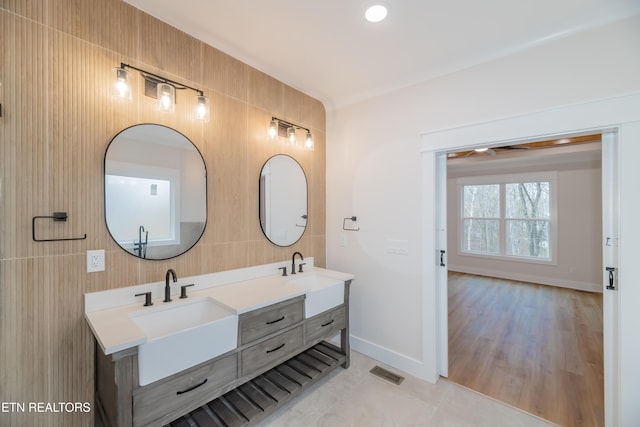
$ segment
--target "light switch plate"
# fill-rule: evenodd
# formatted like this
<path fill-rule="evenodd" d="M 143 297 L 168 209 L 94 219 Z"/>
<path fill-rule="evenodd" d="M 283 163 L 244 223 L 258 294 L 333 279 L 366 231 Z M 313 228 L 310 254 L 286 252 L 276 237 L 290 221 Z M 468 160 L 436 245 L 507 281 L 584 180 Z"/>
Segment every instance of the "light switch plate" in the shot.
<path fill-rule="evenodd" d="M 403 240 L 387 239 L 387 253 L 404 255 L 408 255 L 409 250 L 408 249 L 408 240 Z"/>
<path fill-rule="evenodd" d="M 99 272 L 105 270 L 105 250 L 88 250 L 87 253 L 87 272 Z"/>

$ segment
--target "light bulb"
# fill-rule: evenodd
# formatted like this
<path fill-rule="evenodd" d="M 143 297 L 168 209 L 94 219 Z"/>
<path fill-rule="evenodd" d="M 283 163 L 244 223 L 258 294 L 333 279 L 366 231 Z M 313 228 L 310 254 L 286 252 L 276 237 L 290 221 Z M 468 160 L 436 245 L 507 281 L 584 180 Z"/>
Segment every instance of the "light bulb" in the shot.
<path fill-rule="evenodd" d="M 295 132 L 295 128 L 292 126 L 293 127 L 289 127 L 287 131 L 288 137 L 288 139 L 291 144 L 295 144 L 296 140 Z"/>
<path fill-rule="evenodd" d="M 172 85 L 164 83 L 159 83 L 157 88 L 158 94 L 157 98 L 158 100 L 158 107 L 160 111 L 173 113 L 174 111 L 175 88 Z"/>
<path fill-rule="evenodd" d="M 131 99 L 131 89 L 128 82 L 128 72 L 123 68 L 118 67 L 114 69 L 115 71 L 115 78 L 113 88 L 113 93 L 116 98 L 127 99 Z"/>
<path fill-rule="evenodd" d="M 274 119 L 272 119 L 268 130 L 268 135 L 271 139 L 275 139 L 277 137 L 278 133 L 278 122 Z"/>
<path fill-rule="evenodd" d="M 307 133 L 305 143 L 305 147 L 310 150 L 313 150 L 314 148 L 314 143 L 312 135 L 310 131 L 307 131 Z"/>
<path fill-rule="evenodd" d="M 210 111 L 208 99 L 204 95 L 199 95 L 197 98 L 196 114 L 196 118 L 201 121 L 208 122 L 210 118 Z"/>

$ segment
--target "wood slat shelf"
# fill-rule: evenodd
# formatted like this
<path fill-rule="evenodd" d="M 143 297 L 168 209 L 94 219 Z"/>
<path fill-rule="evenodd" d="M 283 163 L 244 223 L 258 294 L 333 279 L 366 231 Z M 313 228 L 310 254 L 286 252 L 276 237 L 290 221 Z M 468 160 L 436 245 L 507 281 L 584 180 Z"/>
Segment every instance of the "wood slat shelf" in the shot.
<path fill-rule="evenodd" d="M 341 352 L 339 348 L 327 342 L 323 341 L 281 364 L 183 416 L 164 427 L 222 427 L 253 426 L 268 416 L 342 364 L 347 360 L 347 356 Z"/>

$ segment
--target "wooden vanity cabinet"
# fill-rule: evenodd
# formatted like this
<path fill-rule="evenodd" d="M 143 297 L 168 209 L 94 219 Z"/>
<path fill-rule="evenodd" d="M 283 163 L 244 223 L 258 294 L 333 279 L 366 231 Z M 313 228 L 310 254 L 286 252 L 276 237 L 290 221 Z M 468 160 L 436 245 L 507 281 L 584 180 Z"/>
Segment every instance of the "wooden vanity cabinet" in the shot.
<path fill-rule="evenodd" d="M 303 333 L 304 307 L 304 296 L 294 298 L 243 314 L 239 316 L 238 333 L 240 369 L 238 374 L 239 378 L 250 378 L 277 365 L 303 349 L 304 338 Z"/>
<path fill-rule="evenodd" d="M 241 350 L 240 355 L 241 370 L 239 376 L 249 378 L 268 369 L 277 365 L 303 349 L 303 332 L 302 325 L 297 327 L 286 332 L 282 333 Z"/>
<path fill-rule="evenodd" d="M 325 337 L 335 335 L 346 326 L 346 308 L 343 306 L 317 315 L 307 320 L 305 327 L 305 343 L 317 342 L 320 339 L 325 339 Z"/>
<path fill-rule="evenodd" d="M 113 426 L 129 426 L 133 425 L 132 414 L 133 388 L 138 384 L 137 348 L 128 349 L 109 355 L 104 355 L 96 342 L 95 355 L 95 377 L 96 392 L 95 396 L 97 411 L 96 416 L 100 417 L 103 424 L 108 427 Z"/>
<path fill-rule="evenodd" d="M 234 388 L 237 376 L 238 360 L 236 354 L 232 352 L 193 368 L 142 387 L 133 390 L 133 425 L 138 426 L 164 424 L 184 414 L 185 410 L 192 410 L 206 403 L 211 399 L 207 396 L 222 390 Z"/>
<path fill-rule="evenodd" d="M 241 314 L 238 319 L 238 342 L 240 346 L 250 343 L 258 339 L 283 330 L 288 327 L 300 323 L 304 318 L 304 296 L 300 296 L 245 313 Z"/>
<path fill-rule="evenodd" d="M 304 316 L 304 295 L 239 315 L 238 322 L 238 347 L 232 351 L 168 377 L 142 387 L 138 383 L 137 347 L 106 356 L 97 346 L 96 351 L 96 406 L 105 426 L 164 426 L 182 417 L 185 425 L 192 425 L 198 417 L 214 416 L 222 419 L 226 415 L 222 413 L 235 400 L 239 405 L 245 401 L 237 396 L 246 396 L 255 389 L 263 393 L 269 385 L 275 393 L 283 393 L 282 386 L 275 386 L 271 379 L 280 377 L 278 372 L 289 372 L 293 376 L 298 375 L 300 379 L 295 389 L 283 395 L 262 396 L 272 403 L 268 408 L 252 409 L 250 414 L 240 407 L 235 407 L 235 413 L 243 413 L 243 425 L 254 425 L 291 399 L 298 393 L 330 372 L 339 362 L 346 369 L 349 365 L 349 350 L 348 302 L 350 281 L 346 281 L 344 303 L 308 319 Z M 338 348 L 322 341 L 333 337 L 341 333 L 341 344 Z M 321 375 L 308 365 L 314 361 L 323 366 Z M 315 372 L 313 378 L 305 377 L 305 368 Z M 326 366 L 320 362 L 321 358 L 331 359 Z M 315 348 L 322 348 L 324 353 L 320 354 Z M 235 389 L 243 390 L 239 395 Z"/>

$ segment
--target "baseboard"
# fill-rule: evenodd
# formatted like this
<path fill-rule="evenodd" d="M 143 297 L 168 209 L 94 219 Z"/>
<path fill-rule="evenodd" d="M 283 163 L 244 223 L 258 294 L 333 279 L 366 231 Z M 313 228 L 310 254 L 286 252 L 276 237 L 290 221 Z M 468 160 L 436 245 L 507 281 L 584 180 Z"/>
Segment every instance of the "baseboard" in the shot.
<path fill-rule="evenodd" d="M 602 285 L 598 283 L 592 283 L 551 278 L 497 270 L 491 269 L 486 269 L 449 264 L 449 271 L 506 279 L 546 285 L 567 288 L 582 291 L 602 293 Z"/>
<path fill-rule="evenodd" d="M 351 349 L 413 376 L 432 383 L 437 382 L 437 375 L 430 376 L 426 371 L 424 364 L 418 360 L 358 337 L 350 335 L 350 343 Z"/>

